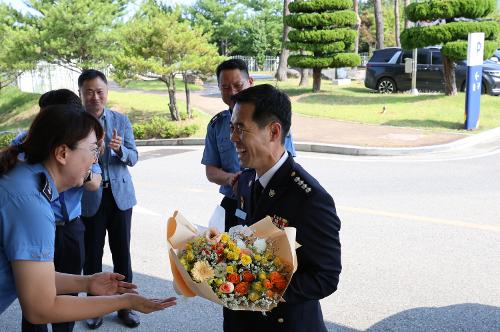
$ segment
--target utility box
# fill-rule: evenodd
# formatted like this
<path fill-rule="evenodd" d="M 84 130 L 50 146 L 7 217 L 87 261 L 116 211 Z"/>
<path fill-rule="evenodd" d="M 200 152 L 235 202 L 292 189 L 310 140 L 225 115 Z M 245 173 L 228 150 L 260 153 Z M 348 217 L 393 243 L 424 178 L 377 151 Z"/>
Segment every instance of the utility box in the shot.
<path fill-rule="evenodd" d="M 412 72 L 413 59 L 411 58 L 406 58 L 404 59 L 405 63 L 405 73 L 407 73 L 411 74 Z"/>

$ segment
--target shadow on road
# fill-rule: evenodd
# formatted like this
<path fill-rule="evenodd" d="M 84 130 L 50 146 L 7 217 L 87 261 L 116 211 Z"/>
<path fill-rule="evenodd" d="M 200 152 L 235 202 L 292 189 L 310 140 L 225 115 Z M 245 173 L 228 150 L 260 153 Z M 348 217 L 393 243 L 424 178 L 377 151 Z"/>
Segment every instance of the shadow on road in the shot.
<path fill-rule="evenodd" d="M 386 318 L 367 329 L 368 332 L 389 331 L 474 331 L 500 331 L 500 307 L 471 303 L 465 303 L 441 307 L 423 307 L 406 310 Z"/>

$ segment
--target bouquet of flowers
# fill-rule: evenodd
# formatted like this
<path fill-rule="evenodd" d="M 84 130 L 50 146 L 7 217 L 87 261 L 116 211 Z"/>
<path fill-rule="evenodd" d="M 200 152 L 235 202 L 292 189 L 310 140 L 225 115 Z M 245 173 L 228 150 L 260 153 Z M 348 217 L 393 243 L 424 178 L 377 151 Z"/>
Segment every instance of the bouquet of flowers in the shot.
<path fill-rule="evenodd" d="M 173 217 L 169 219 L 167 230 L 167 239 L 170 246 L 170 257 L 175 286 L 178 292 L 186 296 L 192 296 L 199 295 L 233 310 L 269 311 L 280 303 L 282 296 L 297 266 L 295 251 L 295 228 L 281 230 L 274 225 L 270 218 L 266 218 L 249 227 L 238 226 L 231 229 L 229 233 L 223 233 L 210 229 L 200 234 L 197 229 L 180 215 L 176 213 Z"/>

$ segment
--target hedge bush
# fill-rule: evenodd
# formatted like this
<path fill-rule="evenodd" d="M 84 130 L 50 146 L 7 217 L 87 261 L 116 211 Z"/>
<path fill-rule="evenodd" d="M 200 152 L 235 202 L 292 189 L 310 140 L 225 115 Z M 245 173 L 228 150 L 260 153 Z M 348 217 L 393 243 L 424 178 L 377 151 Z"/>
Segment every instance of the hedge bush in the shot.
<path fill-rule="evenodd" d="M 468 34 L 474 32 L 485 32 L 485 40 L 495 40 L 499 32 L 499 27 L 497 23 L 492 21 L 486 21 L 484 22 L 454 22 L 446 24 L 433 26 L 417 27 L 406 29 L 401 33 L 400 37 L 401 43 L 403 47 L 409 49 L 425 47 L 431 45 L 444 44 L 448 42 L 468 39 Z"/>
<path fill-rule="evenodd" d="M 356 31 L 351 29 L 345 28 L 341 28 L 333 30 L 294 30 L 290 31 L 288 36 L 291 42 L 310 43 L 329 43 L 338 41 L 351 40 L 355 40 L 356 36 Z"/>
<path fill-rule="evenodd" d="M 445 44 L 441 49 L 441 53 L 449 58 L 453 61 L 458 61 L 463 60 L 467 58 L 467 53 L 468 41 L 456 41 L 454 42 L 450 42 Z M 483 57 L 485 60 L 491 57 L 495 51 L 497 49 L 498 45 L 496 41 L 485 41 L 484 48 L 484 53 Z"/>
<path fill-rule="evenodd" d="M 3 148 L 9 145 L 10 145 L 11 141 L 18 135 L 10 132 L 0 133 L 0 148 Z"/>
<path fill-rule="evenodd" d="M 316 12 L 334 10 L 342 10 L 352 8 L 353 3 L 352 0 L 313 0 L 309 1 L 297 0 L 289 4 L 289 9 L 291 13 L 304 12 Z"/>
<path fill-rule="evenodd" d="M 496 0 L 429 0 L 431 1 L 413 3 L 406 7 L 405 12 L 406 16 L 409 20 L 414 22 L 419 21 L 433 21 L 439 19 L 447 19 L 456 17 L 475 18 L 485 17 L 496 9 Z"/>
<path fill-rule="evenodd" d="M 354 40 L 350 41 L 342 41 L 334 42 L 327 44 L 311 44 L 301 43 L 287 42 L 286 45 L 287 49 L 292 50 L 304 50 L 312 52 L 323 53 L 337 53 L 345 51 L 352 51 L 354 48 Z"/>
<path fill-rule="evenodd" d="M 285 23 L 291 27 L 298 29 L 302 28 L 315 27 L 354 27 L 357 22 L 357 17 L 354 11 L 348 10 L 343 10 L 334 12 L 310 13 L 304 13 L 292 15 L 285 16 Z"/>
<path fill-rule="evenodd" d="M 290 55 L 288 59 L 288 63 L 293 67 L 306 68 L 327 68 L 350 67 L 354 67 L 360 64 L 361 59 L 359 55 L 354 53 L 338 53 L 333 55 L 321 57 L 309 55 Z"/>
<path fill-rule="evenodd" d="M 164 117 L 156 116 L 150 120 L 146 122 L 133 124 L 134 135 L 136 139 L 167 138 L 173 138 L 188 137 L 194 134 L 198 130 L 198 126 L 195 124 L 185 125 L 171 121 Z"/>

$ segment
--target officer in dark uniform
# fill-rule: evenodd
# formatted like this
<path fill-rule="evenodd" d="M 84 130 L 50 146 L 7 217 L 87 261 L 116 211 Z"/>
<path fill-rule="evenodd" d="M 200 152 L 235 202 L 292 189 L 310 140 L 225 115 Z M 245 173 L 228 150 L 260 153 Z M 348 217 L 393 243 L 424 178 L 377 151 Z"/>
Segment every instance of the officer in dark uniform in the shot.
<path fill-rule="evenodd" d="M 207 132 L 205 140 L 205 147 L 201 163 L 205 166 L 207 179 L 211 182 L 221 185 L 219 191 L 224 197 L 220 204 L 225 210 L 225 227 L 226 231 L 236 223 L 235 214 L 237 203 L 234 196 L 232 186 L 241 170 L 237 153 L 232 142 L 230 140 L 230 121 L 234 102 L 230 99 L 235 94 L 253 85 L 253 80 L 248 71 L 246 63 L 240 59 L 231 59 L 223 62 L 217 67 L 216 72 L 217 79 L 223 102 L 230 108 L 217 114 L 212 118 L 207 127 Z M 290 153 L 295 157 L 295 150 L 292 138 L 289 133 L 286 137 L 285 146 Z"/>
<path fill-rule="evenodd" d="M 258 312 L 244 311 L 234 311 L 224 308 L 224 331 L 326 331 L 319 300 L 332 294 L 337 288 L 341 266 L 341 253 L 339 237 L 340 221 L 337 215 L 333 199 L 318 182 L 299 165 L 284 149 L 284 137 L 291 125 L 291 104 L 287 96 L 270 85 L 259 85 L 243 91 L 232 97 L 236 103 L 231 120 L 231 139 L 235 144 L 242 166 L 250 168 L 242 172 L 238 180 L 237 207 L 236 213 L 239 224 L 250 225 L 267 216 L 271 217 L 275 225 L 281 228 L 289 226 L 297 228 L 296 239 L 302 246 L 297 249 L 298 267 L 284 295 L 285 302 L 264 315 Z"/>

